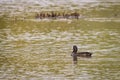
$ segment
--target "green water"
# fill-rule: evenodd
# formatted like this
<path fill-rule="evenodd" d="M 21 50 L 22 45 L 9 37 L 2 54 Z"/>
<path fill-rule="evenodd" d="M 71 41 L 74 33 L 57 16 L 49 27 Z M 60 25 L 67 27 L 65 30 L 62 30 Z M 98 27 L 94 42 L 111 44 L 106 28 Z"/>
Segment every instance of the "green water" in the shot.
<path fill-rule="evenodd" d="M 54 21 L 46 22 L 20 21 L 15 22 L 9 22 L 7 27 L 0 30 L 0 76 L 1 80 L 44 80 L 48 79 L 53 80 L 58 80 L 65 79 L 72 80 L 76 79 L 81 80 L 118 80 L 120 79 L 119 74 L 120 76 L 120 63 L 119 65 L 120 59 L 119 53 L 120 51 L 120 45 L 119 47 L 120 41 L 120 29 L 119 25 L 120 25 L 118 22 L 100 22 L 92 21 L 78 20 L 74 20 L 70 23 L 66 22 L 58 22 Z M 72 58 L 70 55 L 72 51 L 72 47 L 73 45 L 77 45 L 79 49 L 79 51 L 89 51 L 93 53 L 93 54 L 92 58 L 78 58 L 78 64 L 74 65 L 72 62 Z M 14 24 L 9 24 L 12 23 Z"/>
<path fill-rule="evenodd" d="M 103 10 L 102 13 L 94 8 L 92 10 L 88 11 L 85 12 L 84 16 L 88 16 L 87 17 L 79 19 L 79 20 L 72 19 L 72 20 L 39 20 L 35 19 L 32 17 L 34 19 L 19 19 L 19 18 L 15 20 L 6 16 L 1 16 L 0 19 L 0 80 L 119 80 L 120 78 L 120 52 L 120 19 L 118 14 L 117 15 L 113 15 L 114 11 L 118 11 L 117 13 L 119 13 L 119 6 L 118 4 L 117 7 L 114 6 L 109 9 Z M 78 59 L 78 63 L 77 64 L 73 64 L 71 54 L 73 45 L 77 45 L 80 52 L 81 51 L 88 51 L 93 53 L 92 57 L 90 58 L 83 58 L 79 57 Z M 111 14 L 107 14 L 111 12 L 113 11 L 113 13 Z"/>

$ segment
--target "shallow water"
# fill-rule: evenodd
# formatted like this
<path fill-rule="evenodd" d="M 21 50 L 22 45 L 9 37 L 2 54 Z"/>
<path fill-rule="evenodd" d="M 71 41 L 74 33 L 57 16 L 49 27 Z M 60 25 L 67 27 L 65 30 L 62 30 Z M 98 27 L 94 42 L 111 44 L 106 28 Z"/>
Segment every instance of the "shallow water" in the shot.
<path fill-rule="evenodd" d="M 119 55 L 120 49 L 120 23 L 119 14 L 117 18 L 113 16 L 112 18 L 106 17 L 96 17 L 98 18 L 93 17 L 89 17 L 77 20 L 44 20 L 29 19 L 19 20 L 15 22 L 12 19 L 8 20 L 7 24 L 4 23 L 6 27 L 2 27 L 2 29 L 0 25 L 0 80 L 119 80 L 120 78 L 120 63 L 119 65 L 120 59 L 120 53 Z M 78 58 L 78 62 L 77 64 L 73 64 L 71 54 L 73 45 L 77 45 L 79 49 L 79 51 L 88 51 L 93 53 L 92 57 L 90 58 Z"/>

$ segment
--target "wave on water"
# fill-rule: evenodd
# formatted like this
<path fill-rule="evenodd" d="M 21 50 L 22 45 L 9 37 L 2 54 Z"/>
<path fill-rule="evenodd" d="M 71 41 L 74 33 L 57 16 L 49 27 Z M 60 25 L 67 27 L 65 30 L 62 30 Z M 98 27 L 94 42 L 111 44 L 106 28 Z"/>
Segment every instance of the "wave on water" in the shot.
<path fill-rule="evenodd" d="M 6 12 L 12 15 L 16 15 L 23 14 L 25 12 L 33 12 L 48 11 L 52 11 L 56 10 L 57 11 L 62 9 L 65 10 L 69 10 L 67 9 L 71 10 L 83 8 L 87 8 L 94 7 L 99 5 L 106 6 L 106 4 L 109 5 L 114 5 L 119 4 L 119 0 L 103 0 L 105 1 L 101 0 L 59 0 L 61 1 L 57 0 L 0 0 L 0 15 L 2 15 L 2 13 Z"/>

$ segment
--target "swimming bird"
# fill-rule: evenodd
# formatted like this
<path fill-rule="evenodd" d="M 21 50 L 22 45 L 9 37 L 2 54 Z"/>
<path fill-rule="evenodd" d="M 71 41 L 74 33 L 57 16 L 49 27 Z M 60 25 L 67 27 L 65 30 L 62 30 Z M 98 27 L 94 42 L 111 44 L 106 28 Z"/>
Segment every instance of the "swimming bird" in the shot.
<path fill-rule="evenodd" d="M 78 52 L 77 53 L 78 49 L 76 45 L 73 46 L 73 51 L 71 55 L 72 56 L 85 57 L 91 57 L 92 53 L 90 52 Z"/>

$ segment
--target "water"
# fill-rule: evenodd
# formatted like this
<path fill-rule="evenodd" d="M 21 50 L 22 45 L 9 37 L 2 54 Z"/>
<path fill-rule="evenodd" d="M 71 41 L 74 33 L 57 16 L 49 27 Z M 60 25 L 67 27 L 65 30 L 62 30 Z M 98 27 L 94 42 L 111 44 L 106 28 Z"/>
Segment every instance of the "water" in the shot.
<path fill-rule="evenodd" d="M 120 26 L 120 19 L 118 14 L 118 17 L 113 16 L 109 18 L 110 17 L 101 17 L 101 15 L 98 17 L 89 17 L 77 20 L 47 20 L 25 19 L 23 20 L 19 19 L 15 21 L 9 18 L 5 19 L 5 21 L 0 18 L 1 23 L 0 30 L 0 80 L 119 80 L 120 78 L 120 63 L 119 65 L 120 59 L 120 53 L 119 55 L 120 49 L 120 29 L 119 24 Z M 92 57 L 90 58 L 78 58 L 78 62 L 77 64 L 73 64 L 71 54 L 73 45 L 77 45 L 80 52 L 81 51 L 88 51 L 93 53 Z"/>
<path fill-rule="evenodd" d="M 34 31 L 35 27 L 33 27 L 33 32 L 27 32 L 16 34 L 9 29 L 4 29 L 1 33 L 1 39 L 3 39 L 0 44 L 0 76 L 1 80 L 6 80 L 10 79 L 14 80 L 18 79 L 23 80 L 29 79 L 27 80 L 40 80 L 38 79 L 45 80 L 49 79 L 52 80 L 59 80 L 63 79 L 72 80 L 72 79 L 79 80 L 79 79 L 84 80 L 102 80 L 106 79 L 111 80 L 118 80 L 120 79 L 119 75 L 120 75 L 119 63 L 120 59 L 119 57 L 120 45 L 119 47 L 120 41 L 119 42 L 120 36 L 120 34 L 119 29 L 117 29 L 113 27 L 112 28 L 102 27 L 92 29 L 92 27 L 89 29 L 74 28 L 70 29 L 66 29 L 65 31 L 57 30 L 56 31 L 53 27 L 50 31 L 46 32 L 44 32 L 35 30 Z M 79 51 L 88 51 L 93 52 L 93 54 L 92 58 L 86 59 L 88 58 L 80 58 L 78 59 L 78 63 L 79 64 L 75 65 L 72 63 L 72 58 L 70 55 L 72 51 L 72 46 L 76 44 L 79 48 Z M 5 36 L 3 33 L 4 33 L 5 31 L 7 34 L 7 38 L 4 39 Z"/>

